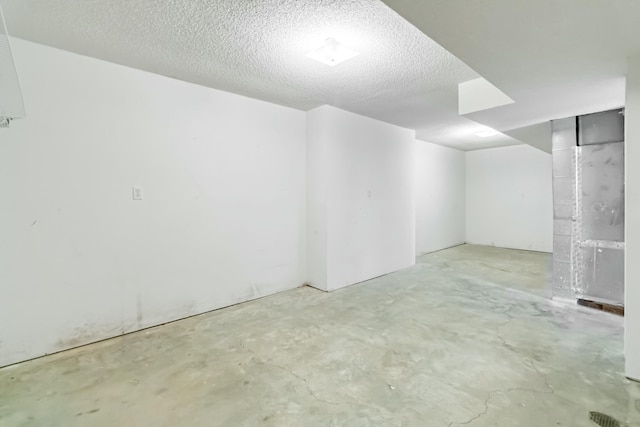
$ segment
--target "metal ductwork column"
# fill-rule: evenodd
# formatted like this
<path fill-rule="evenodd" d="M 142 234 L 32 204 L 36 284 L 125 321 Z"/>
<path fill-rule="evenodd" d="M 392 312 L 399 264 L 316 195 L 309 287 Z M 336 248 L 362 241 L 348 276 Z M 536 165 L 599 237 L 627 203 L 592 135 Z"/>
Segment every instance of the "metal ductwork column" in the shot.
<path fill-rule="evenodd" d="M 624 110 L 613 110 L 604 112 L 552 121 L 553 188 L 554 210 L 554 241 L 552 294 L 554 298 L 591 301 L 608 305 L 623 306 L 624 297 Z"/>

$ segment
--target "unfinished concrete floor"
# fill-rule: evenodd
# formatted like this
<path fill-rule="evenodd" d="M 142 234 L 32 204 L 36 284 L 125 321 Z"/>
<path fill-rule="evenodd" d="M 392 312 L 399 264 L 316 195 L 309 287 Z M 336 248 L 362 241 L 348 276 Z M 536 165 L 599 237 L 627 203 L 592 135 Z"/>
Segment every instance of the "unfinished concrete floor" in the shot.
<path fill-rule="evenodd" d="M 442 269 L 449 272 L 454 271 L 460 277 L 470 277 L 476 280 L 483 280 L 490 283 L 520 290 L 544 297 L 551 298 L 552 254 L 546 253 L 466 244 L 429 254 L 424 256 L 424 260 L 436 264 Z"/>
<path fill-rule="evenodd" d="M 572 426 L 598 426 L 589 420 L 589 411 L 603 412 L 630 426 L 640 425 L 640 385 L 626 380 L 623 374 L 622 318 L 576 306 L 561 305 L 532 294 L 506 288 L 497 276 L 505 263 L 502 250 L 463 247 L 420 257 L 417 266 L 329 294 L 306 287 L 25 363 L 0 370 L 0 425 L 5 426 L 375 426 Z M 511 259 L 503 280 L 518 281 L 518 271 L 543 271 L 544 256 L 523 253 Z M 464 259 L 465 250 L 485 256 Z"/>

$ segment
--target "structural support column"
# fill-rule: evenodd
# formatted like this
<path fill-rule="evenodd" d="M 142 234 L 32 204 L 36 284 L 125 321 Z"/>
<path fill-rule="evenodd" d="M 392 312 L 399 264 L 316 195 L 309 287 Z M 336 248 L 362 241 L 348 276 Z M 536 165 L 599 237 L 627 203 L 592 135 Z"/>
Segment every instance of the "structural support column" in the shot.
<path fill-rule="evenodd" d="M 640 164 L 640 55 L 630 59 L 627 79 L 625 123 L 626 121 L 625 154 L 626 211 L 625 228 L 626 232 L 625 279 L 625 350 L 626 364 L 625 369 L 627 377 L 640 381 L 640 264 L 638 260 L 640 256 L 640 168 L 636 167 Z"/>

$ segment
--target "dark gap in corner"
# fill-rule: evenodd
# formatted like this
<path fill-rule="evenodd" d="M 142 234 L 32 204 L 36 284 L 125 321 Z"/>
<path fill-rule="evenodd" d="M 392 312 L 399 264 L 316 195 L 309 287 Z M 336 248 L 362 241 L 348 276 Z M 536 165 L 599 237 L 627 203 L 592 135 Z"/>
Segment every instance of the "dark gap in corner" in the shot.
<path fill-rule="evenodd" d="M 600 302 L 584 299 L 578 299 L 576 304 L 583 306 L 614 314 L 624 317 L 624 306 L 622 306 Z"/>

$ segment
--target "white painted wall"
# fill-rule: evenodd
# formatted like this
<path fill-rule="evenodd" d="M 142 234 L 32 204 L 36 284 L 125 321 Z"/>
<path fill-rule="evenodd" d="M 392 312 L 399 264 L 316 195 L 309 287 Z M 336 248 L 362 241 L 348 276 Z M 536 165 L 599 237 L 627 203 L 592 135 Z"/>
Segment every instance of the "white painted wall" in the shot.
<path fill-rule="evenodd" d="M 415 182 L 416 198 L 416 254 L 423 254 L 465 243 L 465 152 L 418 140 L 416 140 L 415 164 L 416 176 Z"/>
<path fill-rule="evenodd" d="M 466 239 L 467 243 L 546 252 L 552 252 L 553 244 L 552 158 L 549 154 L 527 145 L 513 146 L 466 152 Z"/>
<path fill-rule="evenodd" d="M 28 115 L 0 133 L 0 366 L 299 286 L 305 281 L 305 116 L 303 112 L 191 84 L 15 39 L 14 51 Z M 145 200 L 132 201 L 132 185 L 144 187 Z"/>
<path fill-rule="evenodd" d="M 626 178 L 625 197 L 626 201 L 625 216 L 625 350 L 626 362 L 625 371 L 627 376 L 640 381 L 640 265 L 637 261 L 640 257 L 640 170 L 637 166 L 640 161 L 640 54 L 629 61 L 627 80 L 625 122 L 625 168 Z"/>
<path fill-rule="evenodd" d="M 323 106 L 307 113 L 307 150 L 317 154 L 307 157 L 307 169 L 311 192 L 307 194 L 309 213 L 309 245 L 326 254 L 326 265 L 322 265 L 323 257 L 310 250 L 308 263 L 310 269 L 325 270 L 326 277 L 319 273 L 314 275 L 313 285 L 323 290 L 333 290 L 411 266 L 415 263 L 415 209 L 413 188 L 415 132 L 328 106 Z"/>

